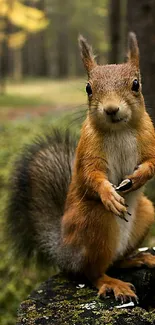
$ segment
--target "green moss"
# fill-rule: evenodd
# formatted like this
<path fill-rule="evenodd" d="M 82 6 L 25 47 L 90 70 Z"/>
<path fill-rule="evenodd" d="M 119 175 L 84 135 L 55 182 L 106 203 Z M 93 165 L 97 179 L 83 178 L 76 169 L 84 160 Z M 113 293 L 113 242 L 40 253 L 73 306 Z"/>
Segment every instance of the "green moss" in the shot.
<path fill-rule="evenodd" d="M 24 324 L 27 325 L 32 321 L 37 324 L 44 324 L 46 318 L 46 325 L 50 325 L 52 319 L 52 324 L 56 324 L 61 325 L 61 324 L 90 325 L 99 325 L 103 324 L 108 325 L 120 324 L 133 325 L 144 325 L 142 324 L 151 325 L 155 323 L 155 310 L 150 313 L 139 307 L 135 307 L 134 309 L 123 309 L 113 308 L 109 310 L 109 306 L 106 300 L 109 300 L 111 307 L 113 303 L 111 299 L 106 299 L 102 301 L 96 297 L 96 290 L 90 287 L 86 283 L 85 287 L 78 289 L 78 280 L 71 281 L 61 274 L 50 279 L 41 285 L 38 291 L 33 292 L 29 299 L 21 305 L 18 325 L 22 324 L 22 318 L 27 319 L 27 323 Z"/>

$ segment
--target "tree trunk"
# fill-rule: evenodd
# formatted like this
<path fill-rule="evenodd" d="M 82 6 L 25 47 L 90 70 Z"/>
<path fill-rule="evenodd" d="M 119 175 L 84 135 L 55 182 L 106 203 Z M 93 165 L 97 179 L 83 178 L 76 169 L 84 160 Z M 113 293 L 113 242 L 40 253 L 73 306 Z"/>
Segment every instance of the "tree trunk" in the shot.
<path fill-rule="evenodd" d="M 130 282 L 134 284 L 139 298 L 139 305 L 137 306 L 136 302 L 128 300 L 125 305 L 120 302 L 122 301 L 116 301 L 113 295 L 109 293 L 108 297 L 101 300 L 97 296 L 97 290 L 93 288 L 87 280 L 81 277 L 69 276 L 62 274 L 57 275 L 43 283 L 38 289 L 33 291 L 26 301 L 22 302 L 18 312 L 18 316 L 17 325 L 31 325 L 36 324 L 45 325 L 61 325 L 65 324 L 70 325 L 90 324 L 107 325 L 145 325 L 155 325 L 155 296 L 154 292 L 155 268 L 149 269 L 145 267 L 135 269 L 113 269 L 110 271 L 112 276 L 116 277 L 124 281 Z M 152 248 L 151 252 L 154 256 L 154 251 Z"/>
<path fill-rule="evenodd" d="M 142 77 L 143 88 L 143 92 L 146 103 L 147 109 L 152 117 L 155 125 L 155 91 L 154 93 L 155 85 L 155 0 L 128 0 L 127 16 L 128 26 L 128 30 L 134 31 L 137 35 L 140 51 L 140 62 Z"/>
<path fill-rule="evenodd" d="M 7 40 L 10 28 L 10 25 L 7 18 L 5 16 L 4 18 L 0 18 L 0 22 L 1 20 L 5 25 L 4 31 L 3 31 L 5 35 L 5 39 L 3 39 L 0 43 L 0 94 L 4 94 L 6 90 L 6 77 L 8 73 L 9 68 L 8 67 L 8 51 Z"/>
<path fill-rule="evenodd" d="M 6 43 L 5 41 L 2 41 L 0 45 L 0 95 L 4 94 L 6 90 L 6 83 L 7 67 L 8 55 Z"/>
<path fill-rule="evenodd" d="M 68 48 L 68 14 L 67 16 L 68 0 L 66 4 L 63 0 L 59 0 L 58 3 L 58 16 L 57 35 L 57 61 L 58 73 L 58 77 L 63 78 L 68 76 L 69 71 L 68 62 L 69 58 L 68 57 L 69 53 Z M 63 7 L 63 11 L 62 9 Z"/>
<path fill-rule="evenodd" d="M 110 3 L 110 16 L 109 21 L 110 39 L 110 46 L 111 46 L 109 54 L 109 63 L 119 63 L 120 57 L 120 53 L 121 33 L 121 0 L 111 0 Z"/>
<path fill-rule="evenodd" d="M 22 79 L 22 52 L 20 48 L 16 49 L 14 49 L 12 53 L 13 57 L 13 76 L 14 80 L 19 81 Z"/>

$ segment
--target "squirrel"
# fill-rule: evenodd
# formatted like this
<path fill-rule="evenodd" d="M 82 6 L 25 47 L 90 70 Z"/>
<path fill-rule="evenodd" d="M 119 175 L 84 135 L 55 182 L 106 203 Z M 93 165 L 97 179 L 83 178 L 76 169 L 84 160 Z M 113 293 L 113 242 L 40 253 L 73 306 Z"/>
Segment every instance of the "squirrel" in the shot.
<path fill-rule="evenodd" d="M 137 296 L 133 285 L 111 277 L 107 275 L 108 268 L 114 265 L 121 268 L 139 267 L 144 264 L 150 267 L 155 267 L 155 257 L 148 253 L 133 254 L 145 237 L 154 221 L 154 206 L 143 193 L 143 185 L 155 175 L 155 131 L 151 120 L 146 110 L 142 90 L 139 62 L 139 50 L 136 35 L 130 31 L 128 39 L 127 59 L 125 63 L 117 64 L 98 65 L 96 61 L 91 47 L 83 36 L 79 36 L 79 44 L 83 63 L 88 75 L 86 90 L 88 97 L 88 113 L 82 127 L 79 141 L 76 145 L 76 139 L 67 131 L 64 135 L 58 130 L 53 131 L 52 135 L 43 141 L 30 145 L 18 160 L 12 182 L 12 190 L 8 207 L 7 222 L 10 234 L 18 251 L 27 258 L 35 251 L 46 256 L 49 261 L 57 264 L 63 271 L 84 274 L 98 290 L 98 296 L 105 297 L 110 290 L 116 298 L 124 302 L 130 299 L 137 300 Z"/>

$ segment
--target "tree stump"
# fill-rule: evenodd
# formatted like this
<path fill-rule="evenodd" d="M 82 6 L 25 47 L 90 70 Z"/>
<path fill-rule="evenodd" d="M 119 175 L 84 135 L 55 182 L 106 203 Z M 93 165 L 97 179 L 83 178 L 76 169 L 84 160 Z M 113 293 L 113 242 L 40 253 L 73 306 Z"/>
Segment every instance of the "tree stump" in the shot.
<path fill-rule="evenodd" d="M 97 297 L 97 290 L 90 285 L 86 279 L 71 276 L 67 276 L 61 273 L 49 279 L 40 286 L 38 290 L 33 291 L 26 301 L 22 302 L 18 314 L 17 325 L 66 325 L 97 325 L 101 324 L 110 325 L 129 325 L 148 325 L 155 324 L 155 269 L 149 269 L 145 267 L 137 269 L 110 269 L 109 274 L 123 280 L 134 284 L 139 298 L 139 303 L 137 306 L 132 302 L 123 305 L 115 301 L 114 297 L 112 295 L 105 299 L 101 299 Z M 151 253 L 155 254 L 155 250 L 151 249 Z"/>

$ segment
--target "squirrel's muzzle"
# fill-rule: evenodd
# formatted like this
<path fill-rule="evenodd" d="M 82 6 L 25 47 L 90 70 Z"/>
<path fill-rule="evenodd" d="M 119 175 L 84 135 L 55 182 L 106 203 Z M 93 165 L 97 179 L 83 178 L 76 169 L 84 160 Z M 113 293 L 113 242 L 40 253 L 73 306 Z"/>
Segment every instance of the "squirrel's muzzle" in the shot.
<path fill-rule="evenodd" d="M 119 107 L 111 106 L 109 106 L 104 109 L 107 115 L 114 116 L 116 115 L 119 110 Z"/>

